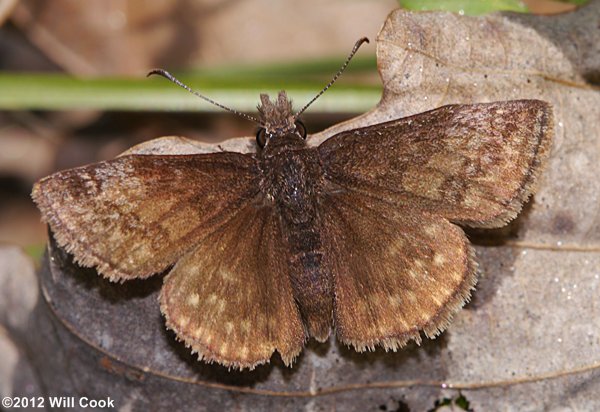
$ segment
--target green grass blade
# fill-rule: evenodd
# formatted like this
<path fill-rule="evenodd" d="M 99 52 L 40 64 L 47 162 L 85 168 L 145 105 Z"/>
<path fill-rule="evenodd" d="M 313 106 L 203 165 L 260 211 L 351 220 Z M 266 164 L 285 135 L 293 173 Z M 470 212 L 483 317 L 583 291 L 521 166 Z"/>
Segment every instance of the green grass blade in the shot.
<path fill-rule="evenodd" d="M 527 7 L 521 1 L 515 0 L 399 0 L 400 5 L 405 8 L 411 10 L 439 10 L 450 11 L 462 14 L 473 15 L 479 15 L 499 11 L 504 11 L 527 12 Z"/>
<path fill-rule="evenodd" d="M 0 110 L 73 110 L 81 109 L 139 111 L 215 111 L 222 110 L 199 99 L 160 77 L 128 79 L 113 78 L 78 79 L 62 74 L 25 74 L 0 72 Z M 176 75 L 182 81 L 201 93 L 223 104 L 242 111 L 254 111 L 259 100 L 259 93 L 274 93 L 285 88 L 298 106 L 310 100 L 329 80 L 338 68 L 340 59 L 323 62 L 291 65 L 270 66 L 266 68 L 215 69 Z M 363 59 L 353 61 L 351 70 L 315 104 L 316 111 L 333 112 L 362 112 L 371 108 L 380 100 L 381 88 L 376 72 L 375 59 Z"/>

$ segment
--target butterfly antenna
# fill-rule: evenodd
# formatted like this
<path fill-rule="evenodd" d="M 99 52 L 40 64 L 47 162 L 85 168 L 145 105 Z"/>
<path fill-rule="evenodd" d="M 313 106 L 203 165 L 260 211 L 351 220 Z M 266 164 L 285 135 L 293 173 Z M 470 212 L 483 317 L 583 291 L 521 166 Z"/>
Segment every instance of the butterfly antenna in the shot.
<path fill-rule="evenodd" d="M 369 38 L 363 37 L 356 42 L 352 50 L 344 63 L 339 70 L 328 84 L 309 102 L 300 110 L 296 113 L 294 117 L 297 118 L 315 101 L 326 91 L 330 88 L 344 71 L 348 65 L 355 54 L 363 43 L 369 43 Z"/>
<path fill-rule="evenodd" d="M 202 99 L 218 107 L 242 117 L 246 119 L 254 122 L 260 124 L 260 121 L 254 117 L 230 108 L 219 103 L 209 98 L 202 95 L 180 81 L 168 72 L 168 71 L 161 69 L 152 69 L 147 75 L 147 77 L 154 75 L 159 75 L 169 80 L 179 86 L 185 89 L 189 92 Z"/>

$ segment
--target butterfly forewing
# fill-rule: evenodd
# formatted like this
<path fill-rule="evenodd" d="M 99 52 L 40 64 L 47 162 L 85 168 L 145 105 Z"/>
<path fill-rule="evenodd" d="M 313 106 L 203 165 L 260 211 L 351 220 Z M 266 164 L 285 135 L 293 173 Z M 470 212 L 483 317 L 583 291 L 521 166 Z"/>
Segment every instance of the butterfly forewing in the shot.
<path fill-rule="evenodd" d="M 398 205 L 405 205 L 472 226 L 489 227 L 501 226 L 514 217 L 530 194 L 543 162 L 548 155 L 552 131 L 552 111 L 547 103 L 535 100 L 523 100 L 469 105 L 450 105 L 405 118 L 340 133 L 321 144 L 319 149 L 328 178 L 340 186 L 383 199 Z"/>
<path fill-rule="evenodd" d="M 233 153 L 215 153 L 207 155 L 156 156 L 152 155 L 132 155 L 60 172 L 41 180 L 35 185 L 32 195 L 42 213 L 42 217 L 51 227 L 60 245 L 73 253 L 77 261 L 86 266 L 96 266 L 99 272 L 113 280 L 146 277 L 164 270 L 175 262 L 236 210 L 258 194 L 258 185 L 255 159 L 248 155 Z"/>

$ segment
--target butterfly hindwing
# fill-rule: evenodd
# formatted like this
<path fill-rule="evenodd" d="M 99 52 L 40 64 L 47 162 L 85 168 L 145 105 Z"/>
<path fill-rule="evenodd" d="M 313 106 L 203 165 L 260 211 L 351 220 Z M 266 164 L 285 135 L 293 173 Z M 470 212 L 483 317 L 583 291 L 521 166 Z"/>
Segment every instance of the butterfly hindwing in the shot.
<path fill-rule="evenodd" d="M 478 227 L 498 227 L 515 217 L 524 202 L 531 193 L 536 179 L 549 152 L 552 132 L 552 110 L 548 103 L 536 100 L 519 100 L 493 103 L 466 105 L 450 105 L 412 116 L 340 133 L 321 143 L 319 150 L 328 177 L 338 185 L 387 200 L 395 204 L 404 205 L 444 217 L 456 222 Z"/>
<path fill-rule="evenodd" d="M 434 337 L 446 327 L 452 316 L 469 298 L 470 292 L 476 281 L 476 267 L 470 245 L 462 230 L 443 218 L 430 215 L 408 207 L 400 207 L 355 193 L 346 192 L 328 196 L 323 200 L 324 232 L 328 250 L 328 263 L 334 268 L 334 315 L 336 334 L 341 341 L 361 351 L 380 345 L 394 351 L 412 339 L 420 343 L 420 331 L 424 331 L 427 336 Z"/>
<path fill-rule="evenodd" d="M 60 172 L 38 181 L 31 194 L 42 213 L 42 217 L 50 226 L 59 244 L 72 253 L 78 262 L 86 266 L 96 266 L 98 271 L 112 280 L 121 280 L 146 277 L 164 270 L 174 263 L 231 213 L 258 194 L 256 162 L 252 156 L 236 153 L 213 153 L 208 155 L 132 155 Z"/>
<path fill-rule="evenodd" d="M 288 268 L 288 252 L 283 245 L 279 219 L 271 207 L 258 204 L 250 204 L 239 210 L 233 218 L 208 236 L 192 251 L 180 260 L 167 277 L 161 293 L 161 308 L 167 320 L 167 326 L 175 331 L 180 338 L 206 361 L 217 361 L 226 366 L 240 368 L 250 368 L 268 361 L 275 350 L 279 352 L 284 362 L 289 365 L 302 349 L 306 334 L 292 292 Z"/>

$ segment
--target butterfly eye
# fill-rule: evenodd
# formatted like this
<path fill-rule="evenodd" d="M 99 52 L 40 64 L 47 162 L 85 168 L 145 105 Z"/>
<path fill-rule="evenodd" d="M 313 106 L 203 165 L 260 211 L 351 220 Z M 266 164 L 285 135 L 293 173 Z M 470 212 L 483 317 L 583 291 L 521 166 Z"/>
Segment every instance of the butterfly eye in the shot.
<path fill-rule="evenodd" d="M 305 125 L 300 121 L 296 121 L 295 124 L 297 130 L 303 139 L 307 139 L 306 138 L 307 133 Z"/>
<path fill-rule="evenodd" d="M 266 130 L 264 128 L 260 128 L 257 133 L 256 136 L 256 141 L 258 145 L 261 149 L 265 147 L 267 140 Z"/>

